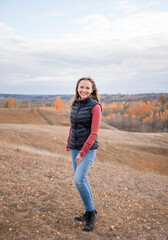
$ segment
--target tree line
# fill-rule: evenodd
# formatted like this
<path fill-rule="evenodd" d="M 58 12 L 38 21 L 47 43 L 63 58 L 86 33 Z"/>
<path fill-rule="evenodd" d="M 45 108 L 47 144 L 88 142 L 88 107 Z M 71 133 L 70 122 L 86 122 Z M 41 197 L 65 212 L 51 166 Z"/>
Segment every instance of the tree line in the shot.
<path fill-rule="evenodd" d="M 144 101 L 115 101 L 111 103 L 101 103 L 102 107 L 102 120 L 109 124 L 121 130 L 141 132 L 168 132 L 168 96 L 161 95 L 159 99 L 155 99 Z M 56 101 L 52 103 L 43 102 L 18 102 L 15 98 L 9 97 L 4 100 L 0 102 L 0 106 L 4 108 L 29 107 L 29 108 L 38 107 L 53 107 L 57 110 L 68 109 L 70 108 L 70 102 L 64 103 L 58 95 Z"/>
<path fill-rule="evenodd" d="M 132 102 L 126 102 L 124 101 L 120 102 L 115 102 L 108 104 L 102 104 L 104 121 L 113 126 L 119 129 L 128 131 L 149 132 L 168 132 L 168 97 L 162 96 L 157 100 L 155 99 L 150 101 L 142 102 L 144 101 Z"/>

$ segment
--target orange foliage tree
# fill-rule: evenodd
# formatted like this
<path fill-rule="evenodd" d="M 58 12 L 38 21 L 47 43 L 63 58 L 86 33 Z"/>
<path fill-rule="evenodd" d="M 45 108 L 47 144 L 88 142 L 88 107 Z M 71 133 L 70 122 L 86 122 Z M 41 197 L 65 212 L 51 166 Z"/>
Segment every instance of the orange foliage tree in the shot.
<path fill-rule="evenodd" d="M 5 99 L 5 106 L 3 107 L 8 108 L 15 108 L 17 103 L 16 99 L 11 97 L 9 97 Z"/>
<path fill-rule="evenodd" d="M 108 104 L 102 104 L 103 111 L 103 115 L 108 123 L 120 129 L 123 129 L 132 131 L 153 132 L 157 132 L 164 131 L 168 132 L 168 99 L 162 98 L 159 99 L 161 100 L 155 101 L 149 101 L 145 102 L 141 101 L 135 102 L 116 102 Z"/>
<path fill-rule="evenodd" d="M 59 96 L 57 96 L 56 99 L 58 101 L 54 102 L 54 105 L 55 109 L 63 110 L 61 109 L 65 108 L 69 108 L 69 104 L 65 103 L 63 103 L 63 102 Z"/>

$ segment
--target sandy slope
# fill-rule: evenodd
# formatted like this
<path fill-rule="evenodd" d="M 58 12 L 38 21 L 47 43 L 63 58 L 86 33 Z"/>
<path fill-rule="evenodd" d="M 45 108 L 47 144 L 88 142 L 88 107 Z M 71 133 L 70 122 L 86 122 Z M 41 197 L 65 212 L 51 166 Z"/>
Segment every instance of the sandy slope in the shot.
<path fill-rule="evenodd" d="M 107 128 L 105 124 L 102 124 L 102 127 L 99 132 L 99 146 L 98 157 L 100 161 L 105 162 L 116 162 L 133 167 L 137 169 L 142 169 L 146 171 L 153 171 L 157 173 L 168 175 L 168 133 L 135 133 L 120 131 L 114 128 L 108 129 L 104 129 L 104 127 Z M 11 147 L 17 145 L 17 148 L 22 149 L 29 146 L 31 148 L 30 151 L 45 150 L 55 153 L 55 151 L 59 149 L 60 153 L 62 154 L 64 150 L 66 144 L 69 128 L 65 126 L 56 126 L 58 125 L 51 126 L 47 125 L 13 124 L 0 124 L 0 130 L 1 132 L 0 137 L 1 141 L 0 144 L 5 143 Z"/>
<path fill-rule="evenodd" d="M 100 145 L 96 160 L 89 175 L 89 180 L 92 187 L 96 207 L 98 211 L 98 220 L 95 230 L 89 234 L 82 231 L 83 225 L 77 223 L 73 220 L 75 213 L 83 212 L 84 209 L 73 182 L 73 173 L 71 164 L 70 153 L 65 152 L 65 146 L 68 133 L 68 126 L 67 117 L 61 116 L 66 124 L 51 125 L 43 124 L 8 124 L 4 123 L 0 124 L 0 159 L 1 163 L 0 178 L 1 183 L 0 194 L 0 239 L 18 240 L 31 239 L 47 240 L 61 239 L 159 239 L 167 240 L 168 232 L 168 134 L 151 134 L 129 133 L 110 128 L 104 125 L 100 130 L 99 135 L 99 141 Z"/>

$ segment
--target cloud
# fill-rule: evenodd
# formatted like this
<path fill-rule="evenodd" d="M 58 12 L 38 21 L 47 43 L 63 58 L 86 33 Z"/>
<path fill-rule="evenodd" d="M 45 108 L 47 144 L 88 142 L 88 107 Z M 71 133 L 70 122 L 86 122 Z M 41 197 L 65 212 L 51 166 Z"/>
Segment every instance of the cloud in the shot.
<path fill-rule="evenodd" d="M 116 1 L 114 4 L 116 10 L 120 10 L 125 12 L 128 13 L 132 13 L 137 11 L 138 9 L 136 6 L 129 3 L 127 2 L 129 1 L 123 0 L 121 1 Z"/>
<path fill-rule="evenodd" d="M 167 33 L 168 12 L 157 13 L 149 12 L 145 12 L 143 13 L 133 14 L 123 18 L 116 19 L 112 21 L 102 15 L 90 15 L 86 17 L 77 19 L 76 20 L 81 27 L 79 26 L 80 31 L 78 33 L 82 35 L 83 33 L 83 37 L 86 41 L 86 38 L 90 38 L 90 43 L 92 39 L 99 41 L 103 39 L 109 40 L 114 39 L 122 41 L 126 41 L 131 39 L 141 37 L 139 38 L 150 37 L 152 35 L 164 34 Z"/>
<path fill-rule="evenodd" d="M 0 31 L 2 36 L 2 32 L 3 34 L 6 33 L 14 31 L 14 29 L 10 27 L 7 26 L 1 22 L 0 23 Z"/>
<path fill-rule="evenodd" d="M 77 79 L 83 76 L 90 76 L 95 78 L 103 92 L 116 91 L 125 91 L 128 89 L 148 89 L 147 91 L 161 89 L 166 89 L 166 84 L 168 72 L 167 68 L 168 56 L 168 33 L 167 28 L 168 16 L 167 12 L 158 13 L 150 12 L 142 12 L 133 14 L 117 19 L 111 19 L 99 14 L 93 14 L 73 20 L 77 27 L 74 31 L 59 38 L 37 39 L 28 39 L 22 36 L 16 35 L 14 30 L 0 23 L 0 79 L 6 80 L 7 85 L 13 85 L 18 84 L 27 86 L 35 84 L 39 84 L 39 88 L 48 84 L 51 86 L 60 86 L 60 82 L 64 83 L 68 86 L 68 90 L 72 92 L 72 83 L 75 83 Z M 162 79 L 160 88 L 158 88 L 158 81 Z"/>
<path fill-rule="evenodd" d="M 147 7 L 156 6 L 160 5 L 160 2 L 156 1 L 157 2 L 150 2 L 146 4 Z"/>

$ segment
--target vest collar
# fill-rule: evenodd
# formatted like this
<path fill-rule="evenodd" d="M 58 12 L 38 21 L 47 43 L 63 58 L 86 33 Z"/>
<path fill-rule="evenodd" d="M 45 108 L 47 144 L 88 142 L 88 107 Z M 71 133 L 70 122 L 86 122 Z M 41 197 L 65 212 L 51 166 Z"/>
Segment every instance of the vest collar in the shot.
<path fill-rule="evenodd" d="M 76 102 L 85 103 L 89 102 L 92 98 L 91 94 L 90 96 L 82 100 L 83 99 L 76 99 Z"/>

